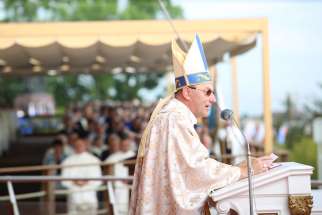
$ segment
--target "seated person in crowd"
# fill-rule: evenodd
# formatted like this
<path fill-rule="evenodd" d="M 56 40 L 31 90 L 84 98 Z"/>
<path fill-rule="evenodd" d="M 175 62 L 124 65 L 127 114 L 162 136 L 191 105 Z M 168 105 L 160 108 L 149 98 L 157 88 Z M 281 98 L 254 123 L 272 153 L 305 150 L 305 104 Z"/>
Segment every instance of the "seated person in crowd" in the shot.
<path fill-rule="evenodd" d="M 108 149 L 102 152 L 101 156 L 101 160 L 103 161 L 107 159 L 110 156 L 115 153 L 119 152 L 120 148 L 120 137 L 116 134 L 113 133 L 109 135 L 107 142 L 107 147 Z"/>
<path fill-rule="evenodd" d="M 131 140 L 126 134 L 122 134 L 120 143 L 119 148 L 121 149 L 109 155 L 104 162 L 107 163 L 111 164 L 110 173 L 111 174 L 115 176 L 122 177 L 128 177 L 129 175 L 129 167 L 125 165 L 121 162 L 128 159 L 133 158 L 135 157 L 136 153 L 130 149 Z M 126 181 L 115 181 L 117 182 L 113 182 L 113 184 L 115 195 L 115 201 L 117 205 L 117 209 L 119 214 L 128 214 L 129 194 L 129 190 L 130 188 Z"/>
<path fill-rule="evenodd" d="M 54 139 L 51 145 L 47 150 L 45 153 L 42 163 L 44 164 L 42 165 L 60 165 L 64 159 L 65 160 L 71 153 L 70 149 L 67 145 L 67 140 L 66 136 L 62 135 L 60 135 Z M 59 175 L 61 174 L 61 169 L 56 169 L 52 171 L 46 174 Z M 56 189 L 63 189 L 65 188 L 61 186 L 61 183 L 56 183 L 55 185 Z"/>
<path fill-rule="evenodd" d="M 64 145 L 62 140 L 59 138 L 55 138 L 52 143 L 50 148 L 48 148 L 43 159 L 43 162 L 41 162 L 45 165 L 58 165 L 68 156 L 64 149 Z"/>
<path fill-rule="evenodd" d="M 62 185 L 69 189 L 71 192 L 68 196 L 68 210 L 69 214 L 84 214 L 88 215 L 95 214 L 98 207 L 98 202 L 95 189 L 96 189 L 100 186 L 102 182 L 97 180 L 93 181 L 84 180 L 80 180 L 70 181 L 62 181 Z M 62 173 L 62 177 L 98 177 L 98 178 L 102 176 L 100 165 L 100 160 L 93 155 L 87 152 L 87 140 L 79 138 L 74 142 L 74 146 L 75 154 L 70 156 L 63 161 L 62 166 L 63 166 Z M 83 164 L 86 166 L 74 166 L 77 165 L 81 165 Z M 87 164 L 93 164 L 91 165 L 85 165 Z"/>
<path fill-rule="evenodd" d="M 96 156 L 96 157 L 101 158 L 103 151 L 107 150 L 107 146 L 104 143 L 104 137 L 102 136 L 96 136 L 94 139 L 92 144 L 90 148 L 90 152 Z"/>

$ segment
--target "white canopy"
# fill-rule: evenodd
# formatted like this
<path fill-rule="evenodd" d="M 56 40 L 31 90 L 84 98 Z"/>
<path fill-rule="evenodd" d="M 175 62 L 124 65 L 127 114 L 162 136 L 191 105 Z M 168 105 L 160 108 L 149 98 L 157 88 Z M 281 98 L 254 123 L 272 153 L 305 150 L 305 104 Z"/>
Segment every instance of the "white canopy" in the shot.
<path fill-rule="evenodd" d="M 95 22 L 66 22 L 44 23 L 14 23 L 0 24 L 0 74 L 7 74 L 25 75 L 47 73 L 50 69 L 61 73 L 78 72 L 109 72 L 126 70 L 130 72 L 165 71 L 172 63 L 170 49 L 171 40 L 176 36 L 167 21 L 117 21 Z M 193 21 L 181 20 L 174 23 L 182 39 L 188 42 L 193 39 L 195 33 L 199 34 L 204 44 L 206 55 L 208 59 L 208 64 L 212 65 L 221 60 L 224 54 L 238 55 L 247 51 L 256 45 L 256 31 L 233 31 L 229 30 L 220 32 L 216 31 L 216 26 L 224 21 L 213 20 Z"/>

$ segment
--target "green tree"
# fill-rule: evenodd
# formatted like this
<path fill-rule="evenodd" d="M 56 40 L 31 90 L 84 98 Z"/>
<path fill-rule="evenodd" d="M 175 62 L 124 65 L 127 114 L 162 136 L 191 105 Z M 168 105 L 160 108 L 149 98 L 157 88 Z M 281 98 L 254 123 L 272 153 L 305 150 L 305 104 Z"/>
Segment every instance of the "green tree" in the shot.
<path fill-rule="evenodd" d="M 35 0 L 31 1 L 25 0 L 4 0 L 3 4 L 4 6 L 3 15 L 4 13 L 4 21 L 10 22 L 13 21 L 64 21 L 89 20 L 106 20 L 110 19 L 117 18 L 117 0 L 64 0 L 60 1 L 56 0 Z"/>
<path fill-rule="evenodd" d="M 317 116 L 322 116 L 322 97 L 318 98 L 315 98 L 311 104 L 307 104 L 305 107 L 306 111 L 310 113 L 311 117 L 312 118 L 319 117 Z M 320 93 L 322 93 L 322 83 L 319 83 L 318 86 L 320 89 Z"/>
<path fill-rule="evenodd" d="M 286 114 L 286 119 L 289 121 L 294 120 L 296 116 L 295 117 L 296 112 L 296 108 L 295 104 L 292 99 L 290 94 L 288 94 L 286 98 L 284 104 L 285 102 L 286 111 L 285 116 Z"/>
<path fill-rule="evenodd" d="M 4 9 L 2 12 L 4 16 L 3 21 L 11 22 L 12 21 L 76 21 L 85 20 L 100 20 L 123 19 L 154 19 L 159 18 L 162 13 L 161 9 L 157 1 L 145 0 L 128 0 L 123 10 L 118 9 L 121 1 L 115 0 L 60 0 L 62 1 L 54 0 L 35 0 L 31 1 L 25 0 L 4 0 L 3 3 Z M 182 9 L 179 7 L 172 4 L 170 0 L 163 0 L 164 3 L 167 9 L 173 18 L 182 18 Z"/>
<path fill-rule="evenodd" d="M 27 90 L 27 86 L 24 78 L 18 77 L 6 77 L 0 76 L 0 107 L 12 107 L 14 102 L 14 98 L 19 95 L 26 92 Z"/>
<path fill-rule="evenodd" d="M 285 143 L 288 149 L 292 149 L 301 139 L 304 135 L 304 126 L 302 125 L 294 125 L 290 124 L 289 127 L 288 132 L 286 136 Z"/>
<path fill-rule="evenodd" d="M 2 21 L 10 22 L 25 21 L 33 21 L 37 19 L 38 15 L 37 11 L 40 8 L 44 5 L 48 3 L 48 1 L 43 1 L 35 0 L 37 1 L 17 0 L 4 0 L 2 4 L 3 4 L 3 10 L 0 12 L 2 13 L 4 17 Z"/>
<path fill-rule="evenodd" d="M 302 137 L 297 143 L 290 152 L 290 156 L 289 159 L 296 162 L 306 164 L 314 167 L 314 171 L 312 177 L 313 179 L 317 179 L 317 146 L 314 142 L 312 138 L 306 137 Z"/>
<path fill-rule="evenodd" d="M 287 94 L 283 102 L 283 105 L 285 109 L 285 111 L 280 113 L 276 113 L 274 116 L 274 127 L 278 129 L 283 123 L 292 121 L 293 120 L 296 118 L 296 105 L 292 98 L 290 94 Z"/>
<path fill-rule="evenodd" d="M 121 13 L 119 18 L 122 19 L 155 19 L 159 17 L 162 13 L 159 6 L 158 1 L 136 0 L 129 0 L 126 9 Z M 164 3 L 166 8 L 169 12 L 173 18 L 178 18 L 182 17 L 182 11 L 180 7 L 172 5 L 170 0 L 163 0 Z"/>
<path fill-rule="evenodd" d="M 111 97 L 114 99 L 120 100 L 122 101 L 131 100 L 138 97 L 138 91 L 142 88 L 139 86 L 143 86 L 146 88 L 151 89 L 153 88 L 157 85 L 158 79 L 164 75 L 156 73 L 144 74 L 134 74 L 122 73 L 124 74 L 119 74 L 119 78 L 116 78 L 114 83 L 114 87 L 116 90 L 116 92 L 126 92 L 128 93 L 121 94 L 117 94 Z"/>
<path fill-rule="evenodd" d="M 8 22 L 33 21 L 70 21 L 93 20 L 137 19 L 156 19 L 161 17 L 162 11 L 157 1 L 141 0 L 127 0 L 121 9 L 120 5 L 120 1 L 114 0 L 35 0 L 31 1 L 25 0 L 4 0 L 2 13 L 4 17 L 2 21 Z M 43 84 L 46 91 L 54 95 L 56 102 L 59 106 L 64 106 L 68 102 L 85 101 L 89 99 L 105 99 L 109 98 L 123 100 L 132 99 L 138 97 L 138 91 L 142 88 L 154 88 L 157 84 L 161 74 L 156 74 L 149 70 L 145 75 L 137 75 L 126 73 L 122 74 L 123 78 L 118 78 L 120 75 L 105 74 L 86 75 L 91 77 L 91 84 L 86 85 L 81 81 L 86 76 L 82 75 L 48 76 L 43 78 Z M 0 106 L 4 104 L 11 104 L 16 94 L 23 91 L 26 86 L 23 86 L 24 78 L 14 78 L 9 82 L 14 84 L 10 87 L 1 87 L 3 95 L 11 95 L 0 99 Z M 182 12 L 181 8 L 172 4 L 170 0 L 163 1 L 173 18 L 182 18 Z M 11 94 L 6 92 L 14 89 Z"/>

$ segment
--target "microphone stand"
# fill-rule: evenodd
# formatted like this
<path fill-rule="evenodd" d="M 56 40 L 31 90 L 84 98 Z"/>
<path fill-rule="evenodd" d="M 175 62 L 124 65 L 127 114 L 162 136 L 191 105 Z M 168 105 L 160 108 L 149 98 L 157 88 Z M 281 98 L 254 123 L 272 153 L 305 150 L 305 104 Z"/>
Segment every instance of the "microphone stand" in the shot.
<path fill-rule="evenodd" d="M 247 158 L 247 168 L 248 178 L 249 196 L 250 214 L 250 215 L 254 215 L 254 195 L 252 187 L 253 183 L 253 174 L 254 172 L 252 167 L 251 158 L 250 146 L 245 135 L 244 134 L 241 130 L 239 126 L 234 117 L 232 117 L 232 120 L 236 127 L 238 128 L 244 139 L 246 144 Z"/>

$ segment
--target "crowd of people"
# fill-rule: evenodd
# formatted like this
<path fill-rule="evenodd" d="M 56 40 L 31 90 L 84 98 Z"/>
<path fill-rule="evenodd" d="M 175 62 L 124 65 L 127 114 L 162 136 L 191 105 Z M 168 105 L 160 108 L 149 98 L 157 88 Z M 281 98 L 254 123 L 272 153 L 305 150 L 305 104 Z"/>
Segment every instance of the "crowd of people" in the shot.
<path fill-rule="evenodd" d="M 135 159 L 140 137 L 143 129 L 151 111 L 150 107 L 140 106 L 125 102 L 119 105 L 108 106 L 99 104 L 95 102 L 90 102 L 81 107 L 75 106 L 68 108 L 63 118 L 63 127 L 52 143 L 52 146 L 47 150 L 43 159 L 43 165 L 61 164 L 63 166 L 62 170 L 57 170 L 56 174 L 68 177 L 99 177 L 103 174 L 99 166 L 100 162 L 110 163 L 114 165 L 114 171 L 111 173 L 117 176 L 127 176 L 129 172 L 128 168 L 118 162 L 129 159 Z M 85 214 L 89 214 L 97 209 L 98 205 L 95 191 L 80 192 L 89 188 L 95 189 L 102 183 L 98 181 L 88 181 L 80 180 L 78 181 L 65 181 L 57 184 L 57 188 L 66 188 L 72 191 L 81 191 L 72 193 L 68 198 L 68 211 L 71 213 L 76 210 L 79 214 L 82 210 Z M 128 198 L 128 191 L 124 192 L 127 185 L 121 182 L 115 184 L 115 194 L 121 202 L 120 204 L 126 205 L 123 210 L 125 215 L 128 202 L 123 200 Z M 67 167 L 76 164 L 76 165 L 88 163 L 97 164 L 83 167 L 78 166 L 72 167 Z"/>
<path fill-rule="evenodd" d="M 86 139 L 86 150 L 102 161 L 106 160 L 121 152 L 127 153 L 130 152 L 136 154 L 142 133 L 148 121 L 154 105 L 147 106 L 141 105 L 136 105 L 131 102 L 125 102 L 114 105 L 105 105 L 95 102 L 90 102 L 82 106 L 72 106 L 67 109 L 63 119 L 63 125 L 61 130 L 53 142 L 51 148 L 47 150 L 43 162 L 45 164 L 59 164 L 67 157 L 74 153 L 74 142 L 78 139 Z M 198 124 L 195 128 L 205 146 L 209 149 L 213 142 L 206 125 Z"/>
<path fill-rule="evenodd" d="M 68 108 L 63 118 L 63 126 L 59 134 L 53 143 L 53 148 L 58 148 L 56 153 L 62 154 L 61 159 L 62 160 L 73 153 L 73 145 L 76 139 L 86 139 L 87 147 L 86 145 L 87 150 L 99 159 L 103 161 L 113 154 L 122 151 L 126 151 L 130 150 L 134 152 L 137 150 L 137 146 L 140 140 L 140 136 L 145 124 L 148 119 L 150 111 L 150 107 L 136 106 L 125 103 L 118 105 L 110 106 L 100 105 L 94 102 L 90 102 L 81 107 L 75 106 Z M 52 161 L 53 157 L 50 149 L 45 156 L 44 163 L 46 164 L 59 163 Z"/>

